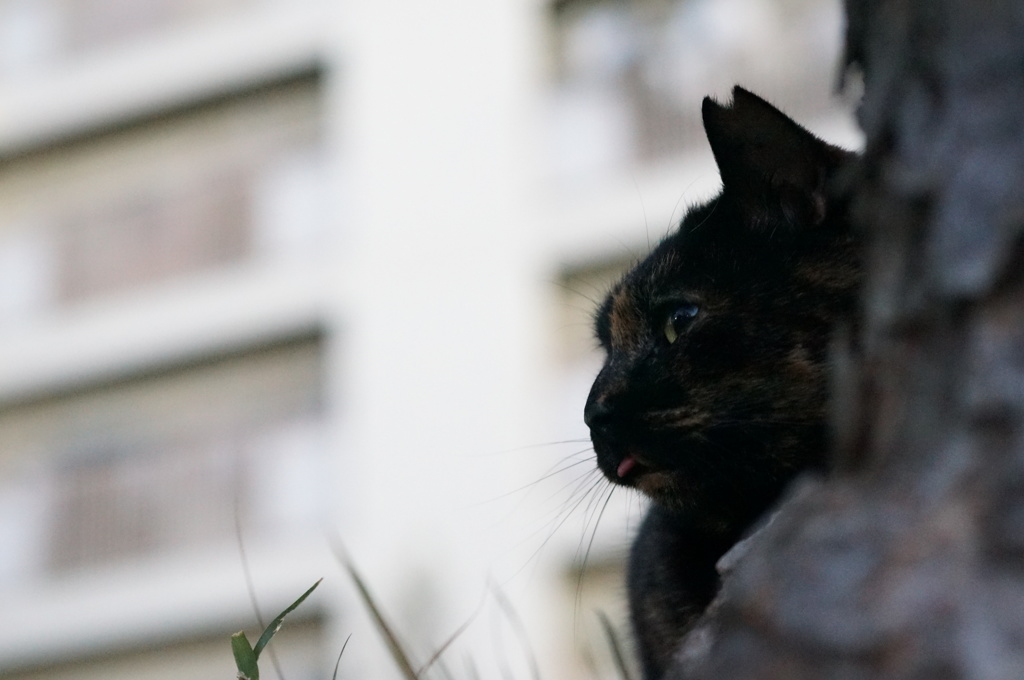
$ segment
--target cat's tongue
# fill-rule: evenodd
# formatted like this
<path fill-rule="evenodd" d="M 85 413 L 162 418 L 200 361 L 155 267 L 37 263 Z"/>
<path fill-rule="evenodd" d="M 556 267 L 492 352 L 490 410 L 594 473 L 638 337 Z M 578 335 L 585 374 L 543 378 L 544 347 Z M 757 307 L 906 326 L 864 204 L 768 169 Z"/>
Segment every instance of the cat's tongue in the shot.
<path fill-rule="evenodd" d="M 636 466 L 637 462 L 635 458 L 631 456 L 628 456 L 621 461 L 616 471 L 619 478 L 623 478 Z"/>

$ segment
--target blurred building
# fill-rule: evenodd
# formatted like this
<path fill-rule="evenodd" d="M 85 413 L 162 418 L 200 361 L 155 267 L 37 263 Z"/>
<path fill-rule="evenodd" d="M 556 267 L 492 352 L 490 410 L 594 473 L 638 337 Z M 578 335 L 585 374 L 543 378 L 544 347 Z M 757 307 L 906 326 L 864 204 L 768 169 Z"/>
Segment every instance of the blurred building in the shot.
<path fill-rule="evenodd" d="M 322 575 L 325 586 L 290 618 L 274 647 L 286 680 L 328 679 L 345 636 L 354 634 L 338 677 L 397 676 L 336 558 L 343 543 L 415 654 L 424 661 L 466 621 L 473 621 L 443 660 L 454 677 L 528 676 L 534 655 L 547 678 L 615 676 L 594 610 L 621 622 L 621 564 L 641 503 L 599 482 L 589 458 L 581 406 L 597 366 L 588 317 L 611 279 L 672 227 L 686 206 L 712 194 L 718 179 L 700 127 L 700 99 L 709 92 L 724 99 L 736 81 L 762 94 L 831 141 L 856 143 L 848 108 L 833 97 L 841 30 L 839 0 L 438 0 L 0 0 L 0 612 L 0 676 L 12 679 L 233 677 L 228 635 L 257 628 L 254 603 L 266 621 Z"/>

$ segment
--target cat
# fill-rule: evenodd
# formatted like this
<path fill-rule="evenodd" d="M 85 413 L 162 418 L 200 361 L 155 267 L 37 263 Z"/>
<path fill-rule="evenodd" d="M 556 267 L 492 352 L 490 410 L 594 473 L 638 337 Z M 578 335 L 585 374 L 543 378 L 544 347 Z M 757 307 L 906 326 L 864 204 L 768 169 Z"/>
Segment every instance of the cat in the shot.
<path fill-rule="evenodd" d="M 860 276 L 857 239 L 848 223 L 846 205 L 829 192 L 834 178 L 857 156 L 820 140 L 758 96 L 736 86 L 729 106 L 705 97 L 702 108 L 704 128 L 722 179 L 722 191 L 712 200 L 690 209 L 673 231 L 615 285 L 595 315 L 596 334 L 606 358 L 589 394 L 584 413 L 600 470 L 613 483 L 637 489 L 652 501 L 630 551 L 627 588 L 638 658 L 646 680 L 662 677 L 683 637 L 718 592 L 717 561 L 780 496 L 789 481 L 802 470 L 826 468 L 828 444 L 828 349 L 833 331 L 853 313 Z"/>

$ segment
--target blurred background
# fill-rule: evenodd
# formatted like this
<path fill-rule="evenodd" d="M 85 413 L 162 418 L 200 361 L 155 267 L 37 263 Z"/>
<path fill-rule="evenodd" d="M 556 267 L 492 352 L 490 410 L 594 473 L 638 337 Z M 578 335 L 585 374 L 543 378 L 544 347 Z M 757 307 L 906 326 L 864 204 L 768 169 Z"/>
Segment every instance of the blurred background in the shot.
<path fill-rule="evenodd" d="M 253 596 L 265 622 L 322 575 L 326 582 L 288 621 L 273 645 L 286 680 L 328 679 L 344 638 L 352 633 L 339 678 L 393 678 L 398 674 L 333 552 L 343 543 L 413 654 L 422 662 L 466 622 L 470 624 L 441 660 L 452 678 L 530 678 L 535 664 L 546 679 L 615 677 L 596 611 L 623 627 L 622 561 L 642 502 L 599 481 L 591 460 L 581 407 L 600 362 L 590 335 L 590 313 L 613 278 L 668 231 L 687 206 L 713 195 L 719 182 L 698 118 L 705 93 L 725 101 L 734 82 L 760 93 L 829 141 L 857 145 L 850 104 L 833 96 L 843 26 L 838 0 L 0 0 L 0 622 L 0 675 L 9 680 L 234 678 L 228 635 L 257 628 Z"/>

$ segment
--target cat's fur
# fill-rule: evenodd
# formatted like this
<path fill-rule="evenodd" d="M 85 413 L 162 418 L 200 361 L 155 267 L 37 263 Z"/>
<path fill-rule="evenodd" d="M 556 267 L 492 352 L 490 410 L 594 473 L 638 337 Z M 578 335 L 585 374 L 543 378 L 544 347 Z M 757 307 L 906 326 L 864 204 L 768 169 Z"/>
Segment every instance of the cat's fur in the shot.
<path fill-rule="evenodd" d="M 600 469 L 613 482 L 637 488 L 654 501 L 633 544 L 629 568 L 629 598 L 638 652 L 646 679 L 661 677 L 682 637 L 718 591 L 716 562 L 781 494 L 786 484 L 801 470 L 824 467 L 827 447 L 827 355 L 831 331 L 852 311 L 859 275 L 856 241 L 847 223 L 845 206 L 829 195 L 830 182 L 853 154 L 824 143 L 757 96 L 736 87 L 731 105 L 723 106 L 706 97 L 702 108 L 705 130 L 724 184 L 719 196 L 688 211 L 679 226 L 613 288 L 596 316 L 596 331 L 607 356 L 584 409 Z"/>

